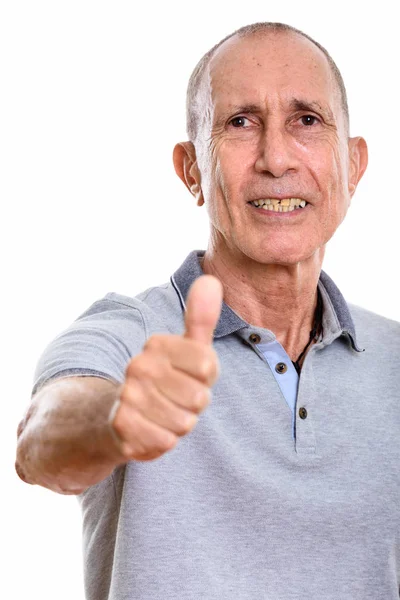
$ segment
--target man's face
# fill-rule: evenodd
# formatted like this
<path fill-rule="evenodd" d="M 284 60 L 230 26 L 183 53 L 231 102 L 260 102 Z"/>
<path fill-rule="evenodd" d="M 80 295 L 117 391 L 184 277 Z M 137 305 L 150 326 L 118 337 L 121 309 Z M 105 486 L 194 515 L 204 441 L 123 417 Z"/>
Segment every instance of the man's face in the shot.
<path fill-rule="evenodd" d="M 205 115 L 196 144 L 196 150 L 202 193 L 209 213 L 214 241 L 223 244 L 238 256 L 243 255 L 262 263 L 292 264 L 309 257 L 326 244 L 345 216 L 357 183 L 349 156 L 349 141 L 338 88 L 326 58 L 320 50 L 307 39 L 291 32 L 243 38 L 231 38 L 219 48 L 210 63 L 200 91 Z M 274 210 L 266 210 L 251 203 L 267 200 Z M 305 207 L 283 209 L 286 204 L 297 205 L 307 203 Z"/>

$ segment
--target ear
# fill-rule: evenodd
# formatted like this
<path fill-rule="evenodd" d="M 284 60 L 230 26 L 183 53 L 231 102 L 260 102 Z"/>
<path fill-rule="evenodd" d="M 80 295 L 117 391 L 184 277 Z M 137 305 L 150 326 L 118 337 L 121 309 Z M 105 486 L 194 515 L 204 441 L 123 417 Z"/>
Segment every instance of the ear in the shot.
<path fill-rule="evenodd" d="M 353 138 L 349 138 L 348 144 L 349 152 L 349 169 L 348 188 L 351 198 L 353 195 L 357 186 L 367 167 L 368 161 L 368 148 L 365 139 L 361 137 L 357 137 Z"/>
<path fill-rule="evenodd" d="M 173 159 L 175 170 L 177 174 L 195 198 L 196 198 L 198 207 L 204 205 L 204 200 L 201 185 L 201 179 L 198 167 L 195 149 L 193 143 L 188 142 L 177 143 L 174 148 L 173 155 Z"/>

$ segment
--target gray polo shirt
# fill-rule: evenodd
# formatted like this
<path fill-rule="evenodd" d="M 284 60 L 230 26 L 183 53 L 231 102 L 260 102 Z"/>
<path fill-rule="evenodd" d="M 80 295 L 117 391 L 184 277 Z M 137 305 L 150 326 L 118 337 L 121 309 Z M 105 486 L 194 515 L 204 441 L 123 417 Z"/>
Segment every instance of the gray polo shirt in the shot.
<path fill-rule="evenodd" d="M 83 511 L 83 535 L 86 596 L 88 600 L 399 600 L 400 572 L 400 324 L 352 305 L 347 305 L 339 290 L 323 271 L 318 284 L 323 299 L 323 333 L 319 341 L 309 349 L 293 393 L 293 382 L 286 387 L 279 378 L 290 374 L 290 360 L 271 331 L 248 324 L 224 304 L 213 341 L 221 363 L 221 375 L 213 389 L 213 400 L 192 432 L 180 439 L 176 448 L 154 461 L 128 463 L 78 497 Z M 192 282 L 202 274 L 199 259 L 203 252 L 192 252 L 170 281 L 131 298 L 112 293 L 95 303 L 47 347 L 38 364 L 34 392 L 52 378 L 74 375 L 95 375 L 121 382 L 128 359 L 140 352 L 146 339 L 155 332 L 183 333 L 185 297 Z M 275 369 L 279 361 L 289 368 Z"/>

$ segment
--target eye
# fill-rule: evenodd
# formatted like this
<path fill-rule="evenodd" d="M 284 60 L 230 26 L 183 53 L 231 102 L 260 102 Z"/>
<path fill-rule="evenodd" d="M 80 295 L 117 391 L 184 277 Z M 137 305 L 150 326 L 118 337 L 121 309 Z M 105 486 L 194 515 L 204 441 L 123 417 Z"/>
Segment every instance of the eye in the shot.
<path fill-rule="evenodd" d="M 251 121 L 245 117 L 243 116 L 239 116 L 232 118 L 229 122 L 229 124 L 236 128 L 242 128 Z"/>
<path fill-rule="evenodd" d="M 305 115 L 301 117 L 301 121 L 303 125 L 307 126 L 311 126 L 319 122 L 319 119 L 313 115 Z"/>

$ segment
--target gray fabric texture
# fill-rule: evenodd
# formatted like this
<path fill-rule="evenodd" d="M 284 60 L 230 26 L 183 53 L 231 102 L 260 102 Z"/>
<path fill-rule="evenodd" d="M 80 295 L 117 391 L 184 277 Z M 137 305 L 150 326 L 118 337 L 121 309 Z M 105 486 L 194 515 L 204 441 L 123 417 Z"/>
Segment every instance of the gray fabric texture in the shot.
<path fill-rule="evenodd" d="M 339 290 L 324 272 L 318 284 L 323 298 L 323 336 L 308 352 L 301 372 L 296 405 L 295 440 L 292 436 L 292 414 L 265 359 L 248 337 L 258 332 L 262 344 L 276 338 L 271 331 L 249 325 L 224 304 L 213 342 L 221 363 L 221 374 L 213 389 L 213 400 L 192 432 L 180 440 L 176 448 L 153 462 L 130 462 L 78 497 L 82 509 L 86 600 L 394 600 L 399 598 L 400 562 L 400 324 L 345 302 Z M 189 286 L 200 273 L 201 250 L 191 253 L 169 282 L 130 298 L 112 293 L 94 304 L 46 348 L 38 364 L 33 392 L 55 377 L 94 375 L 122 382 L 127 361 L 140 352 L 146 339 L 154 333 L 183 333 L 183 310 Z M 307 409 L 307 419 L 299 417 L 299 408 Z"/>

